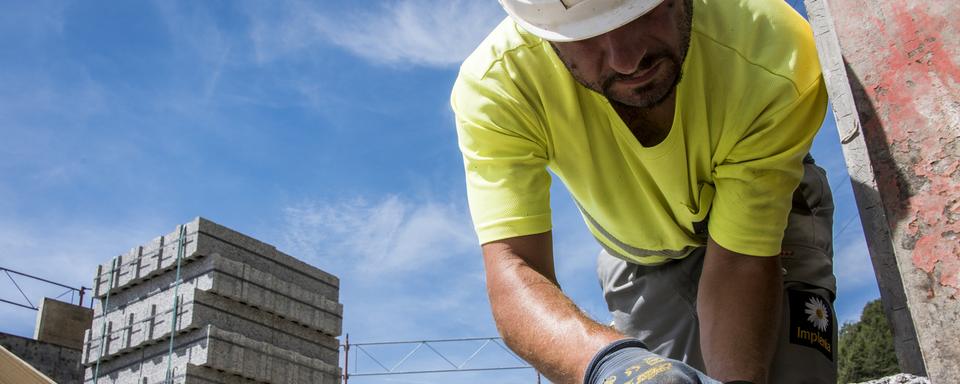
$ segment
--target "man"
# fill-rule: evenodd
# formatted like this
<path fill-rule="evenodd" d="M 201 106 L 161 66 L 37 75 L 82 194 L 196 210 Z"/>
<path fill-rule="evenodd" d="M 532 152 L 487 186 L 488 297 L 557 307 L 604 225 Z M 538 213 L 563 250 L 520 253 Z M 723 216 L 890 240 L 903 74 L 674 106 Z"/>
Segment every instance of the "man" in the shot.
<path fill-rule="evenodd" d="M 785 2 L 776 0 L 500 0 L 510 17 L 498 26 L 463 64 L 452 94 L 473 219 L 482 246 L 490 301 L 497 326 L 507 345 L 556 383 L 615 383 L 666 382 L 685 376 L 685 382 L 710 381 L 693 367 L 722 382 L 834 383 L 836 327 L 831 304 L 835 293 L 831 246 L 832 202 L 824 174 L 806 154 L 825 114 L 826 96 L 810 28 Z M 560 290 L 553 267 L 548 168 L 564 182 L 582 212 L 586 225 L 602 246 L 597 269 L 614 322 L 613 327 L 601 325 L 582 313 Z"/>

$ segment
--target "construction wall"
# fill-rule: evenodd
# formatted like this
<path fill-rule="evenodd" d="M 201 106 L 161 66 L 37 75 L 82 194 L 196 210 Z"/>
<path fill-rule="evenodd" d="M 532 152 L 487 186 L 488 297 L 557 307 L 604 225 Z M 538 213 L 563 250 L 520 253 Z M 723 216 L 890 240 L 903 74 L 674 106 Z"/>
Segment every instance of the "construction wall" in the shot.
<path fill-rule="evenodd" d="M 957 295 L 960 290 L 960 65 L 960 1 L 899 0 L 806 0 L 805 4 L 816 35 L 820 59 L 827 82 L 842 143 L 886 312 L 892 323 L 898 357 L 904 372 L 929 375 L 934 383 L 954 382 L 960 375 L 960 302 Z"/>
<path fill-rule="evenodd" d="M 81 351 L 53 344 L 4 333 L 0 333 L 0 345 L 48 377 L 60 384 L 76 384 L 82 381 Z"/>

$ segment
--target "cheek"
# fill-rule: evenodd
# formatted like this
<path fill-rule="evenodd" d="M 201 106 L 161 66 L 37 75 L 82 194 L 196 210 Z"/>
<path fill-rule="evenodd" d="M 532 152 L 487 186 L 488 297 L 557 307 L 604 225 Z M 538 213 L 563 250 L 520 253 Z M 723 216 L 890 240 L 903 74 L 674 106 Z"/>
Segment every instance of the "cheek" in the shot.
<path fill-rule="evenodd" d="M 555 47 L 555 51 L 566 66 L 575 77 L 582 82 L 593 83 L 597 82 L 602 73 L 602 53 L 591 47 L 586 44 L 570 43 L 565 43 L 564 47 Z"/>
<path fill-rule="evenodd" d="M 681 29 L 685 16 L 683 5 L 680 1 L 674 1 L 672 2 L 663 4 L 652 13 L 645 16 L 647 29 L 643 33 L 651 39 L 664 46 L 673 47 L 678 46 L 682 38 Z"/>

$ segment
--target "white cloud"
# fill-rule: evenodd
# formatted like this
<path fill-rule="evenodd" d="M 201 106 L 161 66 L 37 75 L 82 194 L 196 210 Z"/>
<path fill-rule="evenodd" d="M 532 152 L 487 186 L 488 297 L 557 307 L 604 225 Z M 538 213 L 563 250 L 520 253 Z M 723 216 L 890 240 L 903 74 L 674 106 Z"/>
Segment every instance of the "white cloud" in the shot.
<path fill-rule="evenodd" d="M 382 3 L 374 10 L 343 12 L 330 11 L 328 7 L 304 3 L 292 3 L 285 13 L 272 17 L 264 16 L 262 12 L 252 12 L 254 20 L 253 36 L 259 61 L 267 61 L 279 56 L 294 53 L 302 53 L 320 43 L 331 43 L 372 62 L 384 65 L 408 64 L 441 67 L 459 64 L 505 15 L 496 3 L 490 1 L 446 0 L 404 0 Z"/>
<path fill-rule="evenodd" d="M 353 341 L 380 341 L 404 339 L 426 339 L 471 336 L 492 336 L 495 331 L 485 294 L 482 261 L 476 239 L 466 209 L 456 205 L 433 201 L 417 202 L 398 196 L 389 196 L 373 201 L 362 199 L 325 202 L 306 202 L 286 209 L 281 249 L 340 277 L 341 301 L 344 306 L 344 332 L 350 332 Z"/>
<path fill-rule="evenodd" d="M 451 205 L 432 202 L 417 204 L 402 199 L 394 195 L 373 203 L 360 199 L 330 203 L 320 202 L 303 203 L 285 210 L 287 224 L 286 241 L 296 254 L 316 258 L 346 258 L 335 260 L 346 271 L 374 274 L 385 272 L 395 273 L 417 269 L 477 249 L 477 243 L 466 212 Z"/>

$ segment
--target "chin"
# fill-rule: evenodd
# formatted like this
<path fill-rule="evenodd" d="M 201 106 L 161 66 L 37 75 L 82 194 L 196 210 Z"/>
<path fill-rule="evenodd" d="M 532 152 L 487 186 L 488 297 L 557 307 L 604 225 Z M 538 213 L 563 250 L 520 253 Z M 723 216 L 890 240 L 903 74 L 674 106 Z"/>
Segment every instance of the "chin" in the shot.
<path fill-rule="evenodd" d="M 676 86 L 669 82 L 667 83 L 635 89 L 629 95 L 607 95 L 608 98 L 625 105 L 640 108 L 650 108 L 658 106 L 664 103 L 674 93 Z"/>
<path fill-rule="evenodd" d="M 625 89 L 620 92 L 612 93 L 614 92 L 605 93 L 605 96 L 609 99 L 625 105 L 640 108 L 650 108 L 658 106 L 665 102 L 674 92 L 679 81 L 679 72 L 675 71 L 670 71 L 661 77 L 653 80 L 651 84 L 646 85 L 630 89 Z"/>

